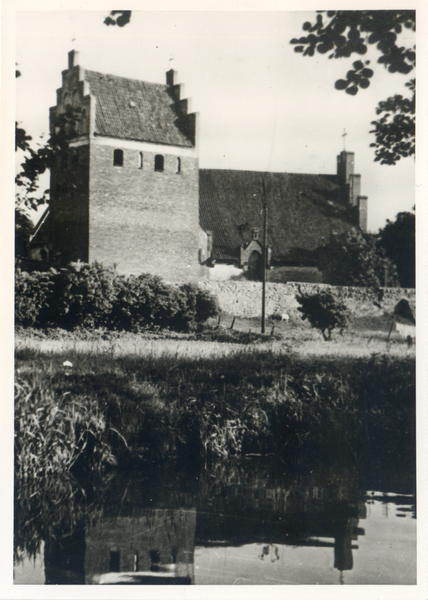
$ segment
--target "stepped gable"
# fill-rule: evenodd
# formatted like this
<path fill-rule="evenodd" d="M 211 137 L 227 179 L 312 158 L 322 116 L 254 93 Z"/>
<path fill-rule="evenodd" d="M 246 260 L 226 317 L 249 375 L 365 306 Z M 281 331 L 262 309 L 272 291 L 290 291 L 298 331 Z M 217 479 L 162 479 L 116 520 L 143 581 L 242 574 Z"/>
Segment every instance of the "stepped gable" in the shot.
<path fill-rule="evenodd" d="M 264 180 L 268 207 L 268 245 L 272 248 L 272 260 L 289 262 L 296 260 L 304 264 L 306 256 L 309 262 L 311 254 L 319 248 L 330 242 L 332 234 L 341 234 L 358 225 L 358 216 L 355 211 L 343 197 L 343 189 L 337 176 L 331 175 L 272 173 L 245 171 L 200 169 L 199 176 L 200 200 L 200 223 L 202 228 L 213 233 L 213 257 L 217 260 L 235 260 L 239 258 L 239 246 L 248 244 L 252 238 L 253 228 L 263 228 L 263 217 L 262 213 L 263 197 L 262 181 Z"/>
<path fill-rule="evenodd" d="M 186 147 L 193 147 L 195 142 L 183 126 L 183 117 L 192 117 L 192 115 L 177 114 L 177 106 L 182 106 L 184 102 L 187 110 L 187 102 L 173 97 L 170 85 L 150 83 L 123 77 L 85 70 L 84 77 L 90 86 L 90 92 L 96 99 L 95 134 L 109 137 Z M 179 86 L 172 86 L 178 88 L 179 96 Z M 176 97 L 177 89 L 174 90 Z"/>

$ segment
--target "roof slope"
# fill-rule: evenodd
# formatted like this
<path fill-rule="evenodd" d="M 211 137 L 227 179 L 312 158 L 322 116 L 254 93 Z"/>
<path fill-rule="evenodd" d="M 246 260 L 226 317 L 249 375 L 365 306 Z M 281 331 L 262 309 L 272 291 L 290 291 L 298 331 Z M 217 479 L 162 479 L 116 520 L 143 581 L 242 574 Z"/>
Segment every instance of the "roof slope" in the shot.
<path fill-rule="evenodd" d="M 90 91 L 96 98 L 96 115 L 95 134 L 123 139 L 134 140 L 188 147 L 193 147 L 192 143 L 177 126 L 177 116 L 172 106 L 173 100 L 169 93 L 169 86 L 161 84 L 147 82 L 86 70 L 85 79 L 90 83 Z"/>
<path fill-rule="evenodd" d="M 264 178 L 268 210 L 268 245 L 272 246 L 272 259 L 290 262 L 310 263 L 314 251 L 329 242 L 333 233 L 341 234 L 357 224 L 357 217 L 355 211 L 341 200 L 342 190 L 335 175 L 322 175 L 293 174 L 222 170 L 200 169 L 199 176 L 200 198 L 200 223 L 204 231 L 213 231 L 213 256 L 218 260 L 238 259 L 240 245 L 248 243 L 252 238 L 252 228 L 263 228 L 263 217 L 262 213 L 263 195 L 262 182 Z"/>

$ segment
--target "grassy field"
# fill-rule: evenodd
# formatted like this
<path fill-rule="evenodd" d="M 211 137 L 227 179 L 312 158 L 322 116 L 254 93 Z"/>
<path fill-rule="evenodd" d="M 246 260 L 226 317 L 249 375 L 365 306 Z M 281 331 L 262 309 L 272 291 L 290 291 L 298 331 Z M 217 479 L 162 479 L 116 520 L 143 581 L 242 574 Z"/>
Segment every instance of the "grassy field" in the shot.
<path fill-rule="evenodd" d="M 410 347 L 394 330 L 390 335 L 391 321 L 387 318 L 365 318 L 355 319 L 343 333 L 335 331 L 331 341 L 325 342 L 319 332 L 302 323 L 285 324 L 267 320 L 264 336 L 260 334 L 260 320 L 236 318 L 230 330 L 233 318 L 224 314 L 220 326 L 216 320 L 212 320 L 200 334 L 158 333 L 134 334 L 126 333 L 116 334 L 104 331 L 69 333 L 62 331 L 54 331 L 48 334 L 35 330 L 22 330 L 16 334 L 16 350 L 32 349 L 42 352 L 73 356 L 77 353 L 92 354 L 109 354 L 113 356 L 137 355 L 159 357 L 164 356 L 187 357 L 216 357 L 245 352 L 268 351 L 279 355 L 292 353 L 302 357 L 369 357 L 374 354 L 401 357 L 415 356 L 415 346 Z"/>

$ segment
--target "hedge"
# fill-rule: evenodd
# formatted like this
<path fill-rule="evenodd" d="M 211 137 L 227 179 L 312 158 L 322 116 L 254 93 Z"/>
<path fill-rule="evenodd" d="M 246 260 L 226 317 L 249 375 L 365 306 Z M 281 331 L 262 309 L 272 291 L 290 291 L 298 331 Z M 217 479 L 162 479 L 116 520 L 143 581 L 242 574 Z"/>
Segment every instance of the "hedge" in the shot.
<path fill-rule="evenodd" d="M 149 329 L 170 329 L 176 331 L 190 331 L 210 317 L 218 314 L 218 304 L 216 298 L 206 291 L 199 289 L 195 284 L 171 285 L 166 283 L 160 277 L 146 274 L 125 276 L 117 274 L 114 270 L 104 267 L 100 264 L 72 263 L 66 268 L 56 269 L 52 268 L 45 272 L 26 272 L 17 265 L 15 273 L 15 324 L 25 327 L 43 328 L 58 327 L 68 330 L 73 330 L 79 327 L 92 328 L 102 327 L 114 330 L 136 332 Z"/>

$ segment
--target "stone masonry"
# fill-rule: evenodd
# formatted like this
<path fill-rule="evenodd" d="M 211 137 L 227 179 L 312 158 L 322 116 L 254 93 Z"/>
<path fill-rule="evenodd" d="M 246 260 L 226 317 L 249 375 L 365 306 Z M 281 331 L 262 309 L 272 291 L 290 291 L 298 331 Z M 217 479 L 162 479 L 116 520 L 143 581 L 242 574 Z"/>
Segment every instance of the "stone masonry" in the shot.
<path fill-rule="evenodd" d="M 266 283 L 266 315 L 269 317 L 286 313 L 290 316 L 291 320 L 301 320 L 301 313 L 297 310 L 299 305 L 295 297 L 299 288 L 305 293 L 316 293 L 322 290 L 330 289 L 335 297 L 340 297 L 350 311 L 355 316 L 370 316 L 381 315 L 384 310 L 392 312 L 396 304 L 403 298 L 407 300 L 415 314 L 415 289 L 384 288 L 384 297 L 382 301 L 382 309 L 374 305 L 367 288 L 355 287 L 335 287 L 324 284 L 292 283 Z M 252 318 L 261 316 L 262 286 L 261 282 L 227 281 L 200 281 L 198 285 L 202 289 L 209 291 L 218 298 L 221 311 L 237 317 Z"/>

